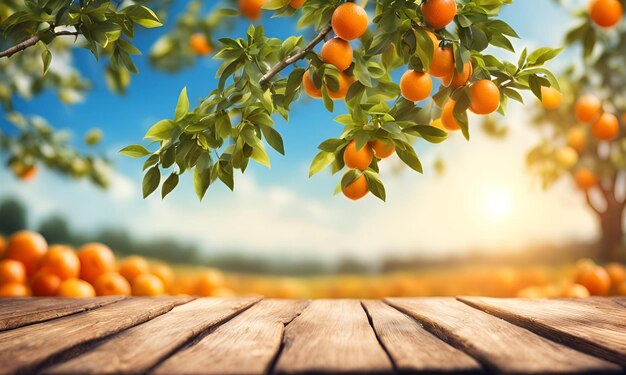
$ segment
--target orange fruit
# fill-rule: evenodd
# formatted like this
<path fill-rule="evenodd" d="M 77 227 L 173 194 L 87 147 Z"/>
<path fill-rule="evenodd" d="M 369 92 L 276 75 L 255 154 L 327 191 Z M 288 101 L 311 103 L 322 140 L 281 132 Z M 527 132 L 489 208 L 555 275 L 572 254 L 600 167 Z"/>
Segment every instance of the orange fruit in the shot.
<path fill-rule="evenodd" d="M 345 73 L 341 72 L 339 74 L 339 86 L 337 90 L 333 91 L 329 88 L 327 89 L 329 97 L 336 100 L 345 98 L 350 87 L 355 81 L 355 78 Z"/>
<path fill-rule="evenodd" d="M 32 290 L 33 295 L 38 296 L 45 296 L 49 297 L 57 295 L 60 286 L 62 281 L 57 275 L 51 274 L 46 272 L 38 271 L 32 279 L 30 286 Z"/>
<path fill-rule="evenodd" d="M 363 145 L 358 151 L 356 148 L 356 143 L 353 139 L 345 148 L 343 156 L 345 165 L 349 168 L 354 169 L 358 169 L 362 171 L 367 169 L 371 163 L 373 159 L 373 151 L 371 147 L 367 144 Z"/>
<path fill-rule="evenodd" d="M 169 266 L 163 264 L 159 264 L 152 267 L 150 273 L 160 278 L 164 285 L 167 291 L 172 284 L 175 278 L 174 272 L 172 270 Z"/>
<path fill-rule="evenodd" d="M 305 1 L 306 0 L 291 0 L 288 5 L 295 9 L 302 7 Z"/>
<path fill-rule="evenodd" d="M 370 146 L 374 152 L 377 158 L 383 159 L 388 157 L 392 155 L 395 151 L 395 147 L 394 143 L 390 141 L 375 140 L 369 143 Z"/>
<path fill-rule="evenodd" d="M 408 70 L 402 75 L 400 82 L 401 95 L 407 100 L 415 102 L 423 100 L 429 97 L 432 89 L 432 80 L 429 74 L 424 72 L 418 72 L 414 70 Z"/>
<path fill-rule="evenodd" d="M 617 0 L 593 0 L 590 4 L 590 17 L 598 26 L 608 28 L 617 25 L 622 19 L 624 10 L 622 4 Z"/>
<path fill-rule="evenodd" d="M 617 286 L 616 291 L 617 289 L 617 294 L 621 296 L 626 296 L 626 282 L 623 282 L 621 285 Z"/>
<path fill-rule="evenodd" d="M 605 268 L 610 277 L 612 289 L 613 287 L 616 291 L 619 286 L 626 282 L 626 267 L 619 263 L 608 263 Z"/>
<path fill-rule="evenodd" d="M 615 115 L 608 113 L 603 113 L 594 123 L 592 126 L 592 134 L 599 140 L 609 141 L 615 138 L 619 131 L 619 124 L 618 119 Z"/>
<path fill-rule="evenodd" d="M 118 268 L 118 272 L 130 282 L 136 277 L 142 274 L 149 273 L 149 265 L 147 261 L 143 258 L 138 256 L 131 256 L 124 259 L 120 264 Z"/>
<path fill-rule="evenodd" d="M 322 60 L 326 63 L 334 65 L 340 71 L 346 70 L 351 65 L 353 58 L 353 50 L 349 42 L 337 37 L 329 40 L 322 45 L 321 54 Z"/>
<path fill-rule="evenodd" d="M 78 253 L 78 255 L 80 262 L 80 278 L 89 282 L 93 282 L 99 276 L 107 272 L 115 270 L 115 257 L 110 248 L 103 244 L 97 243 L 90 243 L 81 247 Z"/>
<path fill-rule="evenodd" d="M 198 55 L 202 56 L 206 56 L 212 52 L 212 48 L 207 39 L 205 35 L 201 33 L 197 33 L 190 36 L 190 46 L 193 52 Z"/>
<path fill-rule="evenodd" d="M 594 119 L 600 114 L 602 107 L 600 100 L 596 97 L 592 95 L 584 95 L 578 99 L 575 105 L 575 114 L 578 120 L 582 122 L 590 122 Z"/>
<path fill-rule="evenodd" d="M 590 189 L 595 186 L 598 182 L 596 177 L 594 173 L 590 170 L 586 168 L 579 168 L 576 172 L 574 177 L 577 185 L 581 189 L 586 191 Z"/>
<path fill-rule="evenodd" d="M 457 13 L 457 5 L 455 0 L 428 0 L 422 3 L 421 8 L 424 19 L 428 24 L 435 29 L 440 29 L 445 28 L 448 24 L 452 22 Z"/>
<path fill-rule="evenodd" d="M 26 270 L 23 264 L 17 260 L 9 259 L 4 260 L 0 261 L 0 284 L 13 283 L 24 284 L 26 280 Z"/>
<path fill-rule="evenodd" d="M 207 270 L 197 277 L 195 281 L 194 290 L 194 294 L 201 296 L 211 296 L 214 290 L 223 285 L 224 280 L 223 274 L 218 270 L 209 269 L 211 270 Z"/>
<path fill-rule="evenodd" d="M 599 266 L 597 266 L 590 269 L 584 270 L 579 273 L 577 277 L 577 283 L 587 288 L 590 294 L 594 296 L 603 296 L 608 294 L 611 285 L 610 281 L 610 277 L 606 270 Z"/>
<path fill-rule="evenodd" d="M 306 71 L 303 76 L 302 81 L 303 88 L 304 90 L 310 97 L 315 98 L 321 98 L 322 96 L 321 88 L 317 88 L 312 80 L 308 71 Z"/>
<path fill-rule="evenodd" d="M 9 284 L 4 284 L 0 286 L 0 297 L 28 297 L 31 295 L 30 291 L 28 287 L 22 284 L 16 283 L 7 283 Z"/>
<path fill-rule="evenodd" d="M 344 3 L 337 7 L 332 14 L 331 23 L 334 33 L 340 38 L 348 41 L 358 38 L 366 32 L 369 22 L 367 14 L 364 8 L 354 3 L 348 2 L 349 3 Z"/>
<path fill-rule="evenodd" d="M 362 175 L 359 177 L 349 185 L 342 189 L 343 194 L 348 198 L 355 201 L 360 199 L 367 195 L 369 191 L 366 180 L 364 175 Z"/>
<path fill-rule="evenodd" d="M 586 298 L 590 296 L 588 289 L 584 286 L 580 284 L 573 284 L 566 289 L 563 294 L 562 297 L 567 298 Z"/>
<path fill-rule="evenodd" d="M 32 180 L 36 177 L 37 173 L 37 168 L 34 166 L 30 166 L 19 175 L 19 178 L 23 181 L 28 181 Z"/>
<path fill-rule="evenodd" d="M 562 94 L 557 90 L 551 87 L 542 86 L 541 89 L 542 99 L 542 103 L 545 109 L 552 110 L 556 109 L 560 106 L 562 99 Z"/>
<path fill-rule="evenodd" d="M 0 235 L 0 257 L 2 257 L 3 256 L 6 249 L 6 240 L 4 236 Z"/>
<path fill-rule="evenodd" d="M 463 70 L 460 74 L 455 68 L 452 74 L 442 78 L 442 82 L 444 86 L 454 89 L 460 88 L 468 83 L 473 73 L 473 68 L 470 62 L 463 65 Z"/>
<path fill-rule="evenodd" d="M 454 61 L 453 52 L 451 47 L 444 47 L 436 46 L 434 50 L 433 57 L 429 71 L 432 76 L 441 78 L 454 74 Z"/>
<path fill-rule="evenodd" d="M 569 131 L 567 135 L 567 144 L 574 149 L 579 153 L 584 151 L 586 144 L 586 137 L 585 133 L 582 129 L 574 128 Z"/>
<path fill-rule="evenodd" d="M 16 260 L 21 262 L 24 264 L 26 271 L 28 277 L 32 276 L 36 272 L 38 264 L 40 260 L 46 252 L 48 247 L 46 240 L 39 233 L 31 231 L 19 231 L 10 237 L 7 247 L 6 258 Z"/>
<path fill-rule="evenodd" d="M 76 298 L 95 297 L 95 291 L 92 285 L 86 281 L 74 278 L 70 278 L 61 282 L 57 294 L 60 297 L 72 298 Z"/>
<path fill-rule="evenodd" d="M 97 296 L 124 295 L 131 295 L 131 288 L 130 284 L 124 276 L 117 272 L 108 272 L 101 275 L 94 281 L 93 286 L 95 290 Z"/>
<path fill-rule="evenodd" d="M 139 275 L 132 280 L 131 285 L 131 291 L 133 296 L 159 296 L 165 294 L 165 288 L 162 281 L 156 276 L 148 273 Z"/>
<path fill-rule="evenodd" d="M 256 21 L 260 19 L 262 8 L 266 0 L 238 0 L 238 7 L 241 13 L 246 17 L 251 20 Z"/>
<path fill-rule="evenodd" d="M 450 131 L 461 130 L 460 126 L 456 120 L 454 116 L 454 111 L 456 103 L 455 99 L 449 98 L 442 109 L 441 120 L 442 123 L 445 128 Z"/>
<path fill-rule="evenodd" d="M 489 80 L 481 80 L 472 84 L 469 89 L 470 103 L 470 109 L 474 114 L 485 115 L 495 112 L 500 106 L 500 92 L 496 84 Z"/>
<path fill-rule="evenodd" d="M 74 250 L 66 246 L 60 245 L 52 245 L 40 260 L 40 270 L 57 276 L 62 280 L 70 278 L 78 278 L 80 274 L 80 262 Z"/>

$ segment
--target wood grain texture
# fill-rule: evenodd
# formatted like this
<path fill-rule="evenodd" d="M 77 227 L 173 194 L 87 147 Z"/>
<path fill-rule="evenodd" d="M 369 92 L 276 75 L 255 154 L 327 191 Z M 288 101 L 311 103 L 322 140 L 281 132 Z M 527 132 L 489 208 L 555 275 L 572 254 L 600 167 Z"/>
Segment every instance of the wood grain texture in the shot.
<path fill-rule="evenodd" d="M 524 329 L 451 298 L 424 298 L 420 299 L 398 298 L 389 298 L 386 302 L 422 322 L 426 328 L 444 340 L 474 357 L 490 370 L 497 373 L 518 374 L 610 373 L 621 373 L 619 366 L 577 351 L 544 338 Z"/>
<path fill-rule="evenodd" d="M 170 357 L 154 370 L 156 374 L 262 374 L 267 372 L 280 348 L 283 336 L 284 326 L 296 317 L 307 305 L 309 301 L 279 300 L 263 300 L 219 327 L 196 343 Z"/>
<path fill-rule="evenodd" d="M 466 303 L 544 336 L 566 344 L 578 350 L 592 354 L 622 365 L 626 365 L 626 310 L 609 299 L 579 299 L 571 300 L 561 299 L 557 300 L 541 299 L 504 299 L 473 297 L 459 298 Z"/>
<path fill-rule="evenodd" d="M 119 296 L 112 296 L 110 297 L 88 298 L 60 298 L 56 297 L 44 298 L 4 298 L 0 299 L 0 331 L 12 329 L 31 324 L 45 321 L 98 308 L 119 301 L 125 297 Z"/>
<path fill-rule="evenodd" d="M 239 298 L 225 299 L 201 298 L 176 307 L 169 312 L 159 316 L 145 323 L 128 329 L 112 337 L 101 345 L 86 353 L 73 359 L 47 369 L 45 373 L 68 374 L 84 374 L 145 373 L 176 350 L 193 338 L 204 331 L 230 318 L 259 300 L 259 298 Z"/>
<path fill-rule="evenodd" d="M 379 340 L 383 345 L 391 358 L 397 371 L 415 373 L 435 373 L 439 374 L 452 373 L 483 373 L 480 364 L 468 355 L 444 342 L 426 330 L 414 319 L 379 300 L 362 301 Z"/>
<path fill-rule="evenodd" d="M 613 297 L 612 300 L 616 303 L 624 307 L 626 307 L 626 297 Z"/>
<path fill-rule="evenodd" d="M 284 347 L 277 361 L 275 368 L 276 373 L 380 373 L 393 371 L 392 363 L 383 348 L 378 341 L 365 312 L 359 301 L 355 300 L 314 300 L 303 312 L 285 328 Z"/>
<path fill-rule="evenodd" d="M 113 334 L 151 319 L 170 310 L 175 306 L 190 301 L 188 298 L 166 297 L 162 298 L 137 298 L 127 299 L 90 311 L 23 327 L 0 333 L 0 360 L 2 373 L 31 373 L 40 368 L 46 361 L 51 361 L 65 352 L 71 350 L 78 350 L 81 345 Z"/>

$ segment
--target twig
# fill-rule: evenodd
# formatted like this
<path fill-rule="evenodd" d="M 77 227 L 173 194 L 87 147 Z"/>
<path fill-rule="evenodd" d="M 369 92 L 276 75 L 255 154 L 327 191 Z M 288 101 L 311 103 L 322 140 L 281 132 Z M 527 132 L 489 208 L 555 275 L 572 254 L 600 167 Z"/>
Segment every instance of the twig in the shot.
<path fill-rule="evenodd" d="M 588 189 L 585 193 L 586 202 L 591 209 L 598 215 L 601 215 L 602 213 L 593 203 L 591 199 L 591 197 L 589 192 Z"/>
<path fill-rule="evenodd" d="M 319 34 L 312 40 L 301 50 L 297 53 L 281 61 L 273 67 L 265 74 L 262 77 L 259 82 L 261 87 L 265 87 L 272 78 L 277 74 L 288 66 L 304 58 L 306 54 L 312 50 L 316 45 L 323 41 L 325 37 L 332 29 L 330 24 L 321 30 Z"/>
<path fill-rule="evenodd" d="M 5 50 L 0 53 L 0 58 L 5 57 L 9 58 L 16 53 L 24 50 L 36 44 L 41 40 L 40 36 L 35 35 L 16 45 Z M 61 36 L 78 36 L 78 32 L 64 31 L 54 32 L 54 37 Z"/>

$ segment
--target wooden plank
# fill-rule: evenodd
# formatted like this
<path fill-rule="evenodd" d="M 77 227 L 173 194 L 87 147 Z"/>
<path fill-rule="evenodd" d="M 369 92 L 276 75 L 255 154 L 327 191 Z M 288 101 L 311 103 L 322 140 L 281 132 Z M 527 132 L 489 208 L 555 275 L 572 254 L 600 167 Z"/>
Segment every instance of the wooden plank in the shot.
<path fill-rule="evenodd" d="M 45 298 L 18 298 L 0 299 L 0 331 L 8 330 L 73 314 L 95 309 L 118 301 L 124 298 L 123 296 L 113 296 L 109 297 L 89 298 L 61 298 L 55 297 Z"/>
<path fill-rule="evenodd" d="M 275 368 L 276 373 L 372 373 L 393 372 L 393 367 L 391 361 L 378 341 L 365 312 L 359 301 L 355 300 L 315 300 L 292 322 L 285 328 L 284 348 L 278 359 Z"/>
<path fill-rule="evenodd" d="M 426 330 L 415 320 L 381 301 L 362 301 L 364 306 L 379 340 L 383 345 L 391 358 L 397 371 L 401 372 L 422 373 L 442 373 L 461 372 L 465 374 L 476 373 L 482 373 L 481 366 L 473 358 L 436 337 Z"/>
<path fill-rule="evenodd" d="M 137 298 L 127 299 L 87 312 L 27 326 L 0 333 L 0 362 L 2 366 L 1 371 L 5 373 L 26 372 L 30 373 L 35 371 L 45 364 L 61 357 L 69 350 L 80 351 L 80 346 L 108 336 L 151 319 L 170 310 L 175 306 L 189 301 L 189 298 L 163 297 L 165 298 Z"/>
<path fill-rule="evenodd" d="M 563 346 L 510 323 L 467 305 L 452 298 L 427 298 L 419 299 L 389 298 L 386 302 L 419 320 L 428 329 L 442 339 L 471 355 L 490 370 L 497 373 L 534 374 L 593 373 L 621 373 L 619 366 Z"/>
<path fill-rule="evenodd" d="M 472 298 L 460 298 L 468 304 L 546 337 L 565 344 L 577 349 L 622 365 L 626 365 L 626 310 L 609 299 L 561 299 L 557 300 L 541 299 L 518 299 Z"/>
<path fill-rule="evenodd" d="M 285 324 L 290 323 L 306 306 L 309 301 L 279 300 L 263 300 L 219 327 L 196 343 L 170 357 L 154 370 L 155 374 L 188 374 L 192 373 L 215 374 L 262 374 L 267 372 L 280 348 Z"/>
<path fill-rule="evenodd" d="M 626 307 L 626 297 L 613 297 L 612 300 L 616 303 L 624 307 Z"/>
<path fill-rule="evenodd" d="M 114 336 L 96 348 L 71 360 L 47 369 L 44 373 L 70 374 L 68 373 L 87 374 L 118 373 L 145 373 L 176 350 L 195 337 L 210 328 L 227 320 L 261 299 L 259 298 L 236 298 L 226 299 L 202 298 L 174 308 L 170 312 L 155 318 L 145 323 L 126 330 Z"/>

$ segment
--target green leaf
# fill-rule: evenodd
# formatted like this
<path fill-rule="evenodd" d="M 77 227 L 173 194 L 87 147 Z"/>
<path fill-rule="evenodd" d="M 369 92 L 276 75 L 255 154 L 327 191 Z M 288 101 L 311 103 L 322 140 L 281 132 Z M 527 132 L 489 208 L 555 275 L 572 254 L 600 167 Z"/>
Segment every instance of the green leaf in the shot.
<path fill-rule="evenodd" d="M 263 144 L 259 142 L 256 146 L 253 147 L 252 156 L 251 154 L 252 159 L 259 163 L 260 164 L 265 166 L 269 168 L 271 167 L 270 159 L 265 150 Z"/>
<path fill-rule="evenodd" d="M 173 133 L 176 128 L 176 124 L 170 120 L 161 120 L 151 127 L 148 131 L 145 136 L 146 139 L 161 140 L 165 140 L 170 139 Z"/>
<path fill-rule="evenodd" d="M 334 161 L 335 157 L 334 153 L 325 151 L 321 151 L 316 155 L 311 164 L 309 171 L 309 177 L 311 177 L 325 168 L 329 165 Z"/>
<path fill-rule="evenodd" d="M 52 55 L 50 51 L 46 48 L 42 53 L 41 58 L 42 56 L 43 66 L 43 75 L 46 75 L 47 72 L 51 63 L 52 57 Z"/>
<path fill-rule="evenodd" d="M 175 112 L 175 121 L 180 121 L 186 116 L 189 111 L 189 106 L 190 106 L 188 98 L 187 93 L 186 87 L 184 87 L 181 92 L 179 96 Z"/>
<path fill-rule="evenodd" d="M 159 27 L 162 26 L 162 23 L 156 14 L 150 9 L 144 6 L 140 5 L 132 5 L 127 7 L 122 10 L 132 21 L 144 27 L 149 28 Z"/>
<path fill-rule="evenodd" d="M 147 198 L 150 194 L 156 190 L 160 182 L 161 174 L 158 166 L 154 166 L 147 171 L 143 179 L 142 187 L 143 195 L 143 199 Z"/>
<path fill-rule="evenodd" d="M 280 134 L 273 128 L 269 126 L 261 126 L 261 130 L 268 144 L 274 149 L 283 155 L 285 154 L 283 140 Z"/>
<path fill-rule="evenodd" d="M 135 144 L 136 145 L 131 145 L 126 147 L 119 151 L 119 153 L 120 153 L 127 156 L 135 158 L 143 157 L 151 154 L 151 152 L 141 145 Z"/>
<path fill-rule="evenodd" d="M 374 195 L 383 201 L 387 200 L 386 199 L 386 192 L 383 184 L 376 173 L 372 171 L 368 170 L 364 172 L 364 174 L 369 191 Z"/>
<path fill-rule="evenodd" d="M 423 173 L 423 168 L 419 159 L 412 146 L 405 143 L 406 149 L 402 149 L 401 147 L 396 147 L 396 152 L 398 156 L 405 164 L 419 173 Z"/>
<path fill-rule="evenodd" d="M 162 186 L 161 193 L 162 191 L 162 199 L 163 199 L 177 186 L 179 181 L 179 177 L 177 173 L 172 173 L 165 181 Z"/>
<path fill-rule="evenodd" d="M 205 195 L 208 188 L 212 181 L 211 176 L 211 168 L 202 169 L 196 166 L 194 174 L 194 188 L 195 192 L 201 202 Z"/>

